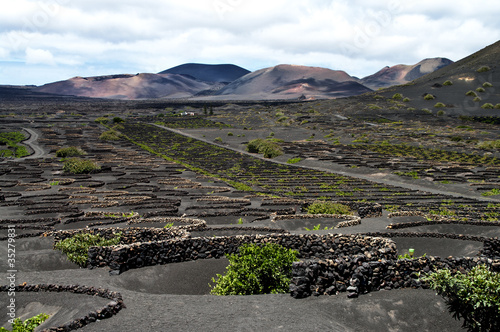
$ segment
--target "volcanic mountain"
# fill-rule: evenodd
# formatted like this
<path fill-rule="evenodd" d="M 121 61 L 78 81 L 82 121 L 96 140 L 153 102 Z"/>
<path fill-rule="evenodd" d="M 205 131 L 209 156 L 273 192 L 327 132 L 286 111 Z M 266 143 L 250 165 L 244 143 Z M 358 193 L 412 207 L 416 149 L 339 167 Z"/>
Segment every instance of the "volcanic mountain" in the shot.
<path fill-rule="evenodd" d="M 160 74 L 174 74 L 187 75 L 199 80 L 209 82 L 229 83 L 251 72 L 248 70 L 238 66 L 230 64 L 219 64 L 215 65 L 192 63 L 187 63 L 166 70 L 159 73 Z"/>
<path fill-rule="evenodd" d="M 494 106 L 500 107 L 500 70 L 498 66 L 500 62 L 500 41 L 499 41 L 465 58 L 419 78 L 404 86 L 398 86 L 392 87 L 378 93 L 391 99 L 396 92 L 410 99 L 406 106 L 418 109 L 425 109 L 436 113 L 441 110 L 447 114 L 466 115 L 479 115 L 498 116 L 498 109 L 493 109 Z"/>
<path fill-rule="evenodd" d="M 319 99 L 343 97 L 356 95 L 371 91 L 370 89 L 360 84 L 356 78 L 352 77 L 343 71 L 337 71 L 324 68 L 293 65 L 283 65 L 262 69 L 248 74 L 232 82 L 217 92 L 211 97 L 214 99 L 241 99 L 250 100 L 273 99 Z"/>
<path fill-rule="evenodd" d="M 211 89 L 214 84 L 200 81 L 188 76 L 175 74 L 140 74 L 134 75 L 125 74 L 121 75 L 114 75 L 91 77 L 75 77 L 71 79 L 47 84 L 34 89 L 34 91 L 64 95 L 69 95 L 100 98 L 127 99 L 185 98 L 188 98 L 201 91 Z"/>
<path fill-rule="evenodd" d="M 425 59 L 414 65 L 405 65 L 401 64 L 390 67 L 388 66 L 374 74 L 363 78 L 360 82 L 364 85 L 374 90 L 391 86 L 405 84 L 416 79 L 453 63 L 454 62 L 446 58 L 434 58 L 430 59 Z"/>

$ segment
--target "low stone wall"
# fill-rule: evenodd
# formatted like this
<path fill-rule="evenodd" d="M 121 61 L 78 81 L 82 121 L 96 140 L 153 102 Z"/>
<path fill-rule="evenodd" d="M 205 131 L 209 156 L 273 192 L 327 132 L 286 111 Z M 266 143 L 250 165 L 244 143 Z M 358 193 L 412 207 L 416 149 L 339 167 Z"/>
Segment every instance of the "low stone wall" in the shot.
<path fill-rule="evenodd" d="M 374 260 L 363 255 L 357 255 L 350 257 L 340 257 L 333 260 L 326 260 L 322 261 L 314 260 L 295 262 L 292 268 L 293 275 L 290 286 L 291 296 L 295 298 L 304 298 L 312 295 L 316 296 L 323 295 L 335 295 L 341 292 L 347 292 L 349 297 L 356 297 L 360 294 L 383 289 L 387 290 L 401 288 L 429 288 L 419 280 L 419 272 L 426 273 L 440 269 L 449 269 L 453 272 L 459 271 L 464 272 L 479 264 L 487 264 L 493 271 L 500 272 L 500 260 L 493 260 L 485 257 L 467 258 L 457 258 L 421 257 L 417 259 L 385 260 Z"/>
<path fill-rule="evenodd" d="M 383 210 L 381 205 L 376 203 L 377 204 L 362 205 L 358 207 L 357 211 L 360 218 L 368 218 L 381 217 L 382 215 Z"/>
<path fill-rule="evenodd" d="M 304 219 L 317 219 L 321 218 L 342 219 L 348 219 L 345 221 L 339 222 L 335 227 L 335 229 L 348 227 L 360 224 L 361 222 L 361 218 L 357 216 L 350 215 L 330 214 L 301 214 L 297 215 L 293 214 L 294 215 L 276 215 L 272 220 L 281 220 Z"/>
<path fill-rule="evenodd" d="M 173 227 L 168 229 L 162 228 L 106 228 L 84 229 L 60 231 L 46 232 L 43 236 L 54 236 L 54 244 L 65 239 L 81 233 L 97 234 L 107 239 L 113 238 L 117 233 L 121 233 L 121 244 L 130 244 L 138 242 L 157 241 L 169 240 L 169 239 L 190 237 L 188 233 L 184 230 Z"/>
<path fill-rule="evenodd" d="M 488 238 L 483 242 L 484 244 L 483 248 L 480 253 L 480 255 L 495 259 L 500 259 L 500 239 L 498 238 Z"/>
<path fill-rule="evenodd" d="M 83 294 L 91 296 L 96 296 L 112 300 L 104 307 L 90 312 L 83 317 L 79 317 L 71 321 L 67 322 L 63 325 L 42 330 L 42 332 L 63 332 L 76 330 L 90 323 L 111 317 L 119 312 L 121 309 L 126 308 L 120 293 L 110 291 L 106 289 L 74 285 L 65 286 L 50 284 L 31 285 L 24 284 L 13 287 L 9 285 L 4 286 L 0 286 L 0 292 L 57 292 L 68 292 L 78 294 Z"/>
<path fill-rule="evenodd" d="M 89 267 L 98 267 L 107 266 L 111 268 L 111 274 L 118 274 L 129 269 L 200 259 L 220 258 L 227 254 L 236 253 L 241 245 L 255 243 L 276 243 L 299 252 L 299 258 L 305 259 L 312 258 L 327 259 L 362 254 L 371 259 L 395 259 L 397 254 L 395 243 L 389 239 L 352 235 L 326 234 L 327 235 L 307 234 L 294 235 L 290 234 L 273 234 L 257 235 L 244 235 L 208 238 L 208 237 L 191 238 L 139 243 L 107 247 L 90 247 L 89 252 Z"/>
<path fill-rule="evenodd" d="M 173 223 L 180 223 L 186 225 L 177 226 L 173 227 L 177 229 L 182 229 L 188 231 L 199 231 L 203 230 L 207 228 L 206 221 L 200 219 L 177 217 L 172 217 L 169 216 L 165 217 L 155 217 L 141 218 L 131 219 L 126 223 L 129 224 L 152 223 L 166 223 L 164 224 Z"/>

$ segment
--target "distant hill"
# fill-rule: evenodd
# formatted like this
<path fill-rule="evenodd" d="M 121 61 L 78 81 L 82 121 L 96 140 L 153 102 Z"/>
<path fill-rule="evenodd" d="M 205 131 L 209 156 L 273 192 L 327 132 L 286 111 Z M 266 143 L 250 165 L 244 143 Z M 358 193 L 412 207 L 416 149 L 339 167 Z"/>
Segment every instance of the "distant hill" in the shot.
<path fill-rule="evenodd" d="M 99 98 L 128 99 L 146 99 L 169 98 L 188 98 L 201 91 L 211 89 L 214 83 L 203 82 L 183 75 L 171 74 L 139 74 L 135 75 L 123 74 L 121 75 L 114 75 L 90 77 L 75 77 L 71 79 L 43 85 L 34 89 L 34 91 L 48 93 Z"/>
<path fill-rule="evenodd" d="M 401 64 L 390 67 L 388 66 L 384 68 L 372 75 L 363 78 L 359 81 L 364 85 L 374 90 L 391 86 L 405 84 L 453 63 L 454 62 L 446 58 L 434 58 L 430 59 L 425 59 L 414 65 L 405 65 Z"/>
<path fill-rule="evenodd" d="M 229 83 L 251 72 L 250 71 L 241 67 L 231 64 L 216 64 L 216 65 L 192 63 L 187 63 L 166 70 L 159 73 L 160 74 L 173 74 L 188 75 L 196 79 L 203 81 L 210 82 Z"/>
<path fill-rule="evenodd" d="M 420 109 L 424 108 L 435 113 L 439 110 L 443 110 L 447 114 L 465 114 L 469 115 L 480 114 L 492 116 L 498 116 L 499 109 L 489 109 L 487 104 L 500 105 L 500 60 L 500 41 L 499 41 L 467 57 L 433 72 L 423 76 L 404 86 L 395 86 L 380 92 L 380 94 L 390 98 L 395 93 L 400 93 L 411 100 L 406 106 Z M 434 99 L 423 99 L 426 94 L 432 95 Z M 445 107 L 436 107 L 436 103 L 443 103 Z"/>
<path fill-rule="evenodd" d="M 280 65 L 263 69 L 248 74 L 232 82 L 215 93 L 213 99 L 243 99 L 248 100 L 271 99 L 318 99 L 343 97 L 357 95 L 371 90 L 358 82 L 358 80 L 352 77 L 343 71 L 337 71 L 324 68 L 293 65 Z"/>

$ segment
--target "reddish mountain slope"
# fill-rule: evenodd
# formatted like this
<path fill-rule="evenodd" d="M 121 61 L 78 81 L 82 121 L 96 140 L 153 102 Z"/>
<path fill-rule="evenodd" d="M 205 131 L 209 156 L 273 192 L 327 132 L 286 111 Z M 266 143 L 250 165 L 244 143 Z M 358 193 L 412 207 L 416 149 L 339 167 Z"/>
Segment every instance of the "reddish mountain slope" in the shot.
<path fill-rule="evenodd" d="M 360 94 L 371 90 L 358 83 L 358 80 L 352 77 L 343 71 L 336 71 L 324 68 L 292 65 L 278 65 L 278 66 L 262 69 L 246 75 L 234 81 L 216 93 L 215 99 L 250 99 L 254 100 L 265 99 L 292 99 L 296 98 L 315 99 L 333 98 L 350 96 Z"/>
<path fill-rule="evenodd" d="M 130 99 L 171 98 L 188 98 L 201 91 L 210 89 L 214 84 L 199 81 L 195 79 L 183 75 L 169 74 L 144 74 L 130 75 L 126 74 L 124 75 L 115 75 L 91 77 L 77 77 L 67 80 L 44 85 L 35 89 L 35 91 L 55 94 L 81 96 L 97 98 Z"/>
<path fill-rule="evenodd" d="M 405 84 L 416 79 L 453 63 L 451 60 L 444 58 L 434 58 L 432 59 L 425 59 L 414 65 L 402 65 L 402 64 L 390 67 L 386 67 L 374 74 L 361 79 L 362 84 L 374 90 L 391 86 Z"/>

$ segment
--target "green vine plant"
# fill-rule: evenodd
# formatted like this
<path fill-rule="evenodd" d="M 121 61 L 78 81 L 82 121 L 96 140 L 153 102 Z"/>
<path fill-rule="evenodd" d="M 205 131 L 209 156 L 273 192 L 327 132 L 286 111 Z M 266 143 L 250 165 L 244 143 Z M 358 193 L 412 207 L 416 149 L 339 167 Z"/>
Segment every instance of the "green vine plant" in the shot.
<path fill-rule="evenodd" d="M 240 247 L 238 254 L 225 254 L 231 264 L 227 267 L 226 275 L 217 274 L 217 279 L 213 278 L 214 286 L 210 285 L 212 295 L 243 295 L 288 293 L 289 285 L 292 274 L 292 263 L 297 260 L 298 252 L 284 247 L 274 243 L 268 243 L 261 246 L 254 244 L 245 244 Z"/>
<path fill-rule="evenodd" d="M 54 248 L 61 251 L 66 254 L 69 260 L 83 267 L 86 267 L 88 263 L 88 249 L 92 246 L 107 246 L 118 245 L 120 242 L 122 233 L 120 232 L 115 234 L 113 238 L 107 239 L 97 234 L 84 233 L 76 234 L 73 236 L 63 240 L 54 245 Z"/>
<path fill-rule="evenodd" d="M 43 322 L 49 318 L 49 315 L 45 314 L 46 313 L 42 313 L 40 314 L 35 316 L 27 319 L 23 322 L 20 318 L 15 318 L 11 324 L 12 328 L 10 331 L 2 327 L 0 327 L 0 332 L 32 332 L 36 329 L 35 328 L 42 324 Z"/>
<path fill-rule="evenodd" d="M 333 225 L 331 228 L 328 228 L 326 225 L 322 230 L 321 225 L 322 224 L 317 224 L 319 225 L 315 225 L 312 229 L 310 229 L 306 227 L 303 228 L 307 231 L 327 230 L 332 230 L 334 229 Z"/>
<path fill-rule="evenodd" d="M 437 293 L 444 297 L 449 310 L 455 319 L 463 319 L 463 327 L 470 331 L 500 331 L 500 274 L 491 270 L 485 265 L 478 265 L 465 274 L 460 272 L 453 273 L 447 269 L 440 270 L 420 277 L 420 280 L 429 284 L 430 288 L 436 290 Z"/>

